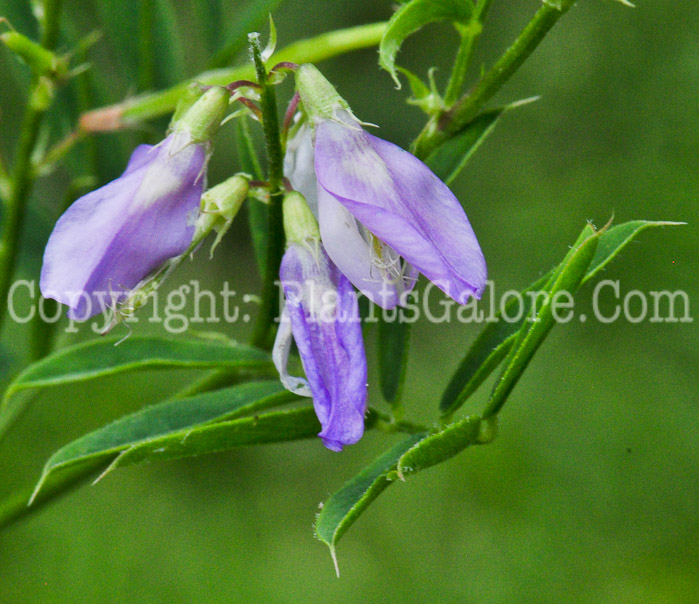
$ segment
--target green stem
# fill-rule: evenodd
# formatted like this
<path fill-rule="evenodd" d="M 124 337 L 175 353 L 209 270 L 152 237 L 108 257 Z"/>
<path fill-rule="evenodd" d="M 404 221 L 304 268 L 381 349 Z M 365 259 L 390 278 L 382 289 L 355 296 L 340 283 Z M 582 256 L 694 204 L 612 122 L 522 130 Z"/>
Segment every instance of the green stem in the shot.
<path fill-rule="evenodd" d="M 34 151 L 43 117 L 48 107 L 37 105 L 33 100 L 35 92 L 41 84 L 40 79 L 35 76 L 32 81 L 30 96 L 21 127 L 8 196 L 5 200 L 2 236 L 0 243 L 0 330 L 6 315 L 7 309 L 7 297 L 16 269 L 19 247 L 19 242 L 24 219 L 26 205 L 33 183 L 32 155 Z M 41 44 L 49 50 L 54 48 L 58 40 L 61 0 L 45 0 L 42 27 Z"/>
<path fill-rule="evenodd" d="M 258 313 L 251 341 L 253 345 L 264 348 L 269 348 L 271 344 L 270 337 L 271 331 L 277 312 L 277 286 L 278 272 L 284 249 L 284 238 L 282 208 L 283 160 L 275 91 L 273 85 L 269 84 L 265 65 L 262 59 L 258 35 L 251 35 L 250 39 L 257 80 L 262 87 L 260 103 L 262 112 L 266 151 L 268 163 L 270 194 L 267 253 L 260 309 Z"/>
<path fill-rule="evenodd" d="M 52 50 L 57 46 L 59 34 L 59 18 L 63 0 L 43 0 L 43 19 L 41 23 L 42 27 L 41 41 L 41 45 L 47 49 Z"/>
<path fill-rule="evenodd" d="M 9 196 L 11 189 L 11 181 L 5 165 L 4 158 L 0 154 L 0 199 L 5 199 Z"/>
<path fill-rule="evenodd" d="M 7 297 L 15 272 L 19 248 L 19 241 L 24 219 L 26 203 L 30 193 L 33 182 L 31 157 L 36 143 L 44 111 L 32 106 L 31 101 L 26 109 L 20 132 L 20 139 L 18 144 L 9 195 L 5 201 L 4 216 L 4 226 L 0 243 L 0 329 L 5 318 L 7 309 Z"/>
<path fill-rule="evenodd" d="M 191 83 L 196 82 L 206 85 L 225 85 L 235 80 L 252 79 L 256 72 L 251 64 L 232 68 L 221 69 L 204 72 L 185 82 L 156 93 L 138 96 L 120 104 L 95 110 L 95 112 L 107 111 L 119 114 L 125 127 L 129 125 L 171 113 Z M 380 22 L 331 32 L 293 43 L 277 52 L 269 59 L 268 64 L 273 65 L 279 62 L 314 63 L 356 50 L 377 46 L 380 41 L 387 24 Z"/>
<path fill-rule="evenodd" d="M 475 118 L 482 107 L 514 73 L 528 57 L 562 16 L 571 8 L 575 0 L 560 0 L 555 7 L 552 0 L 552 4 L 544 3 L 515 41 L 470 93 L 466 94 L 449 110 L 444 113 L 438 120 L 429 122 L 416 141 L 415 148 L 419 157 L 426 157 L 437 147 L 464 127 Z"/>
<path fill-rule="evenodd" d="M 148 90 L 153 88 L 155 80 L 154 49 L 154 41 L 153 37 L 154 29 L 154 0 L 141 0 L 139 15 L 139 61 L 138 86 L 139 90 Z"/>
<path fill-rule="evenodd" d="M 451 107 L 459 97 L 464 85 L 470 63 L 482 30 L 482 25 L 492 0 L 480 0 L 475 8 L 469 24 L 464 29 L 461 33 L 461 40 L 460 44 L 445 95 L 444 101 L 447 107 Z"/>

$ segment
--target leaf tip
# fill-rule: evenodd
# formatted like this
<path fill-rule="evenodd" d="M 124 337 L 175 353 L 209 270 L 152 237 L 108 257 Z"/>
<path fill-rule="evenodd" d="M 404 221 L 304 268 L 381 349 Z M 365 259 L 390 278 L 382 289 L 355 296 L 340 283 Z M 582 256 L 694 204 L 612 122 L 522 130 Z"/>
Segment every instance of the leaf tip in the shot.
<path fill-rule="evenodd" d="M 34 502 L 45 482 L 47 477 L 47 471 L 43 471 L 41 476 L 29 499 L 27 503 L 27 507 L 30 507 Z"/>
<path fill-rule="evenodd" d="M 337 578 L 339 579 L 340 577 L 340 571 L 335 548 L 333 545 L 329 545 L 330 553 L 334 566 Z"/>

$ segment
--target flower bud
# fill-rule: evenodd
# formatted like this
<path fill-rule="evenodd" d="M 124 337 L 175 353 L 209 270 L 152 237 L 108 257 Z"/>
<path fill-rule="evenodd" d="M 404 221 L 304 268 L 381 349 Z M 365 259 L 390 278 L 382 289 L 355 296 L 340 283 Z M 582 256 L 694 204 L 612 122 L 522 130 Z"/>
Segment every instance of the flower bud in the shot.
<path fill-rule="evenodd" d="M 198 84 L 193 84 L 188 86 L 185 93 L 180 97 L 170 122 L 169 130 L 174 129 L 177 124 L 181 119 L 204 94 L 204 90 Z"/>
<path fill-rule="evenodd" d="M 309 240 L 320 240 L 320 233 L 318 224 L 305 199 L 300 193 L 293 191 L 286 194 L 283 201 L 283 218 L 285 234 L 289 243 L 295 243 L 302 244 Z"/>
<path fill-rule="evenodd" d="M 237 174 L 205 192 L 202 196 L 200 214 L 197 220 L 194 241 L 200 241 L 213 230 L 217 231 L 217 236 L 210 250 L 211 255 L 228 229 L 247 196 L 249 187 L 247 176 Z"/>
<path fill-rule="evenodd" d="M 209 141 L 217 132 L 228 108 L 230 96 L 229 92 L 223 87 L 214 86 L 208 89 L 184 114 L 173 126 L 173 132 L 188 132 L 193 143 L 200 143 Z"/>
<path fill-rule="evenodd" d="M 305 111 L 312 124 L 321 119 L 333 119 L 337 109 L 344 109 L 350 111 L 349 106 L 330 83 L 313 64 L 302 64 L 296 72 L 296 85 Z"/>
<path fill-rule="evenodd" d="M 68 69 L 65 60 L 58 57 L 52 52 L 44 48 L 19 32 L 13 31 L 9 31 L 0 35 L 0 40 L 13 52 L 29 66 L 34 73 L 41 76 L 44 75 L 52 77 L 61 77 L 66 75 Z"/>

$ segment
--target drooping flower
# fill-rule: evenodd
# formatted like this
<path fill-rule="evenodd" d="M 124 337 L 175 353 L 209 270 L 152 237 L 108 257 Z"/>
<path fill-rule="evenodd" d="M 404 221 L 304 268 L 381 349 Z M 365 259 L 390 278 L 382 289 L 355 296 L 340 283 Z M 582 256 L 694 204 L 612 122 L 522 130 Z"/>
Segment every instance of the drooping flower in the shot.
<path fill-rule="evenodd" d="M 365 132 L 344 101 L 313 65 L 302 65 L 297 72 L 297 84 L 302 106 L 312 129 L 301 127 L 290 144 L 287 160 L 287 174 L 293 186 L 317 202 L 317 211 L 323 243 L 329 256 L 344 275 L 371 300 L 385 308 L 391 308 L 401 303 L 401 294 L 412 289 L 419 271 L 458 302 L 465 304 L 471 295 L 479 299 L 485 287 L 486 266 L 483 254 L 463 208 L 448 187 L 419 159 L 395 145 Z"/>
<path fill-rule="evenodd" d="M 367 391 L 367 367 L 356 295 L 349 280 L 341 273 L 328 257 L 321 244 L 317 225 L 302 196 L 292 191 L 284 199 L 284 220 L 288 243 L 280 268 L 280 277 L 286 300 L 273 350 L 273 359 L 284 385 L 290 390 L 304 396 L 312 396 L 316 413 L 322 427 L 319 435 L 328 449 L 339 452 L 343 446 L 356 443 L 363 436 Z M 293 377 L 288 374 L 287 365 L 292 336 L 296 343 L 307 379 Z"/>
<path fill-rule="evenodd" d="M 68 317 L 83 321 L 120 302 L 145 278 L 169 259 L 183 253 L 191 243 L 206 177 L 206 164 L 211 138 L 218 128 L 228 105 L 228 92 L 222 88 L 210 88 L 174 125 L 170 134 L 157 146 L 141 145 L 135 149 L 125 171 L 120 177 L 75 201 L 56 223 L 45 250 L 40 282 L 41 294 L 69 306 Z"/>

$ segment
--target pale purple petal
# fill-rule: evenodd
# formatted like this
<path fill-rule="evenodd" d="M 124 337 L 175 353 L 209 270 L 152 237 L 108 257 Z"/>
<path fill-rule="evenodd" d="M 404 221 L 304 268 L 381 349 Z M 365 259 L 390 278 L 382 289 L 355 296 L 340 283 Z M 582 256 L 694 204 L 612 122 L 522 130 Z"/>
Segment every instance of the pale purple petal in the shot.
<path fill-rule="evenodd" d="M 401 295 L 411 290 L 417 281 L 418 273 L 410 264 L 401 261 L 398 254 L 383 244 L 371 240 L 372 236 L 342 205 L 318 185 L 315 173 L 313 144 L 310 127 L 304 122 L 288 143 L 285 157 L 284 170 L 293 187 L 304 196 L 319 223 L 324 244 L 328 253 L 343 274 L 371 300 L 384 308 L 390 309 L 406 301 Z"/>
<path fill-rule="evenodd" d="M 319 185 L 346 208 L 364 226 L 412 264 L 452 298 L 464 304 L 471 295 L 479 298 L 485 286 L 486 274 L 485 261 L 476 237 L 460 204 L 451 191 L 417 158 L 396 146 L 366 133 L 356 124 L 349 125 L 326 119 L 316 126 L 315 165 Z"/>
<path fill-rule="evenodd" d="M 366 386 L 367 368 L 356 296 L 351 284 L 332 263 L 319 244 L 316 250 L 293 243 L 284 255 L 280 275 L 286 298 L 286 307 L 294 336 L 313 397 L 315 410 L 322 427 L 319 435 L 327 448 L 339 452 L 344 445 L 355 444 L 363 435 L 367 391 Z"/>
<path fill-rule="evenodd" d="M 42 294 L 70 306 L 69 317 L 84 320 L 100 312 L 118 300 L 167 260 L 184 252 L 190 244 L 194 231 L 194 223 L 204 185 L 203 170 L 206 159 L 206 149 L 201 145 L 192 144 L 180 134 L 170 136 L 157 147 L 139 146 L 135 151 L 124 174 L 107 185 L 80 198 L 59 219 L 50 237 L 45 251 L 40 283 Z"/>
<path fill-rule="evenodd" d="M 401 302 L 401 295 L 414 287 L 418 274 L 409 266 L 403 266 L 399 257 L 393 250 L 387 249 L 368 232 L 342 204 L 323 188 L 319 186 L 318 191 L 319 225 L 323 243 L 327 252 L 341 272 L 373 302 L 386 309 L 391 309 Z"/>

